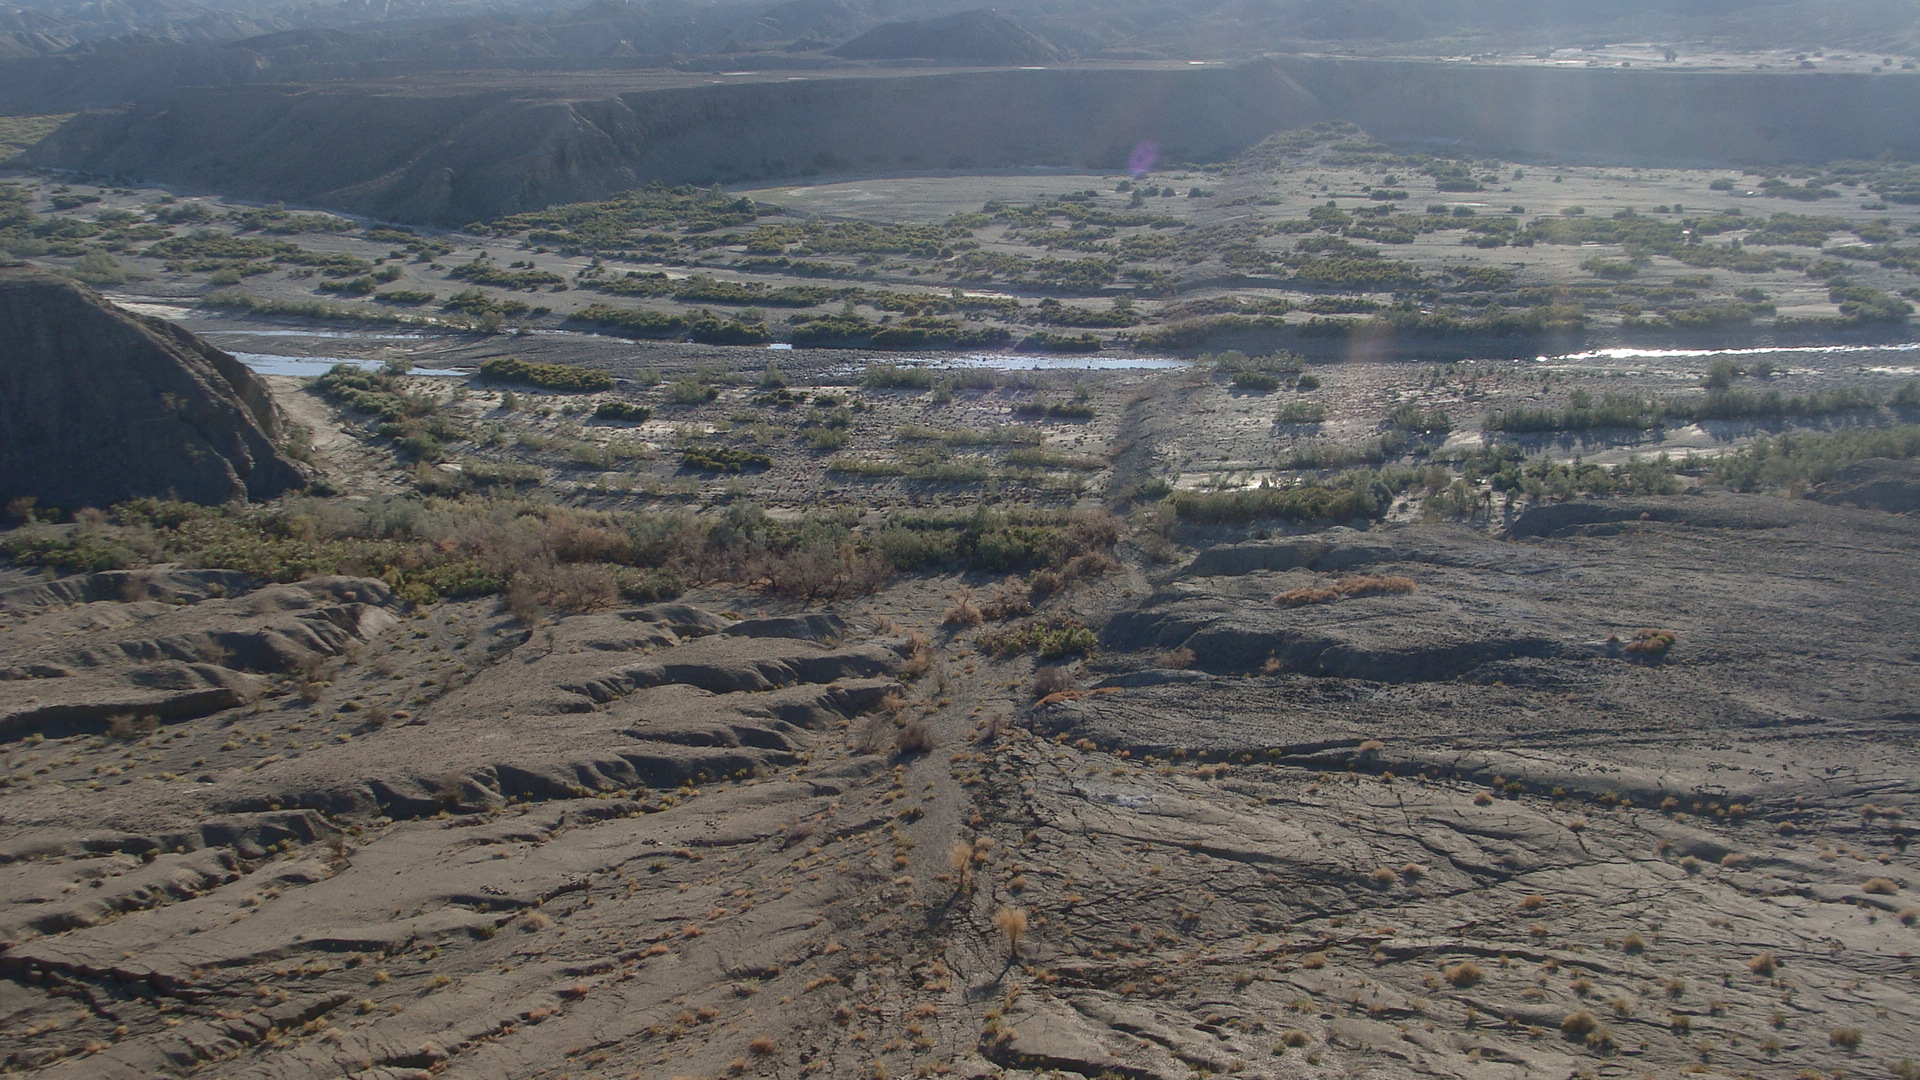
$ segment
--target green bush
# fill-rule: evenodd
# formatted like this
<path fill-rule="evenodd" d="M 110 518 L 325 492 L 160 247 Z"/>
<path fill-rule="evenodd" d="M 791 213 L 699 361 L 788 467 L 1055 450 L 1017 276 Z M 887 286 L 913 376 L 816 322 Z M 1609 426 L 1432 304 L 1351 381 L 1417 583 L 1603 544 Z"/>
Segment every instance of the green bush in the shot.
<path fill-rule="evenodd" d="M 1324 422 L 1328 414 L 1325 406 L 1317 401 L 1285 401 L 1278 410 L 1276 421 L 1281 424 L 1318 424 Z"/>
<path fill-rule="evenodd" d="M 707 403 L 716 399 L 719 394 L 719 388 L 692 378 L 679 378 L 670 383 L 666 390 L 666 398 L 670 404 L 681 406 L 689 406 Z"/>
<path fill-rule="evenodd" d="M 1088 420 L 1095 416 L 1095 406 L 1082 402 L 1029 402 L 1017 406 L 1014 414 L 1022 416 L 1044 416 L 1049 418 L 1075 420 Z"/>
<path fill-rule="evenodd" d="M 1019 347 L 1027 350 L 1069 353 L 1089 353 L 1101 351 L 1103 345 L 1100 339 L 1092 333 L 1083 333 L 1076 335 L 1061 334 L 1048 331 L 1040 331 L 1030 335 L 1021 341 Z"/>
<path fill-rule="evenodd" d="M 603 304 L 593 304 L 573 314 L 570 320 L 599 327 L 626 337 L 655 338 L 679 338 L 688 332 L 689 324 L 685 316 L 633 308 L 619 308 Z"/>
<path fill-rule="evenodd" d="M 774 464 L 771 457 L 737 447 L 718 445 L 712 446 L 697 444 L 682 451 L 682 465 L 687 468 L 705 471 L 725 473 L 736 473 L 769 469 Z"/>
<path fill-rule="evenodd" d="M 1232 389 L 1251 392 L 1266 393 L 1278 390 L 1282 384 L 1278 377 L 1260 372 L 1252 371 L 1241 371 L 1234 375 L 1231 383 Z"/>
<path fill-rule="evenodd" d="M 1333 522 L 1382 516 L 1391 500 L 1390 492 L 1376 486 L 1334 486 L 1311 484 L 1295 487 L 1265 487 L 1222 492 L 1175 491 L 1168 501 L 1180 519 L 1203 523 L 1234 523 L 1268 519 Z"/>
<path fill-rule="evenodd" d="M 555 390 L 575 392 L 589 392 L 609 389 L 614 385 L 611 373 L 601 369 L 577 367 L 558 364 L 534 363 L 511 357 L 502 357 L 485 361 L 479 371 L 483 378 L 498 381 L 519 383 Z"/>
<path fill-rule="evenodd" d="M 596 419 L 634 422 L 639 423 L 649 420 L 652 415 L 652 409 L 646 406 L 620 401 L 602 401 L 596 407 L 594 414 Z"/>
<path fill-rule="evenodd" d="M 1033 619 L 1014 627 L 984 631 L 977 637 L 976 644 L 981 650 L 995 656 L 1004 656 L 1034 653 L 1047 660 L 1094 652 L 1098 646 L 1098 636 L 1080 620 L 1071 616 L 1058 615 L 1042 619 Z"/>
<path fill-rule="evenodd" d="M 435 298 L 435 294 L 421 290 L 396 289 L 378 293 L 373 297 L 378 302 L 398 305 L 417 306 L 432 302 Z"/>

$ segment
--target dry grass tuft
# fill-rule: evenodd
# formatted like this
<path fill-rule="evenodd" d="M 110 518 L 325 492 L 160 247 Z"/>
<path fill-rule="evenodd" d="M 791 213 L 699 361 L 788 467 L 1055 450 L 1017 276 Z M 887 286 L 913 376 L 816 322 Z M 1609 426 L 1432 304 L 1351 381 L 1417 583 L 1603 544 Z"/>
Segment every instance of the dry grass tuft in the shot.
<path fill-rule="evenodd" d="M 1568 1038 L 1583 1038 L 1590 1034 L 1599 1026 L 1597 1018 L 1588 1010 L 1582 1009 L 1566 1015 L 1561 1022 L 1560 1029 Z"/>
<path fill-rule="evenodd" d="M 1008 941 L 1011 955 L 1018 956 L 1019 940 L 1028 929 L 1028 916 L 1022 908 L 1002 908 L 994 915 L 993 922 L 996 927 Z"/>
<path fill-rule="evenodd" d="M 1779 967 L 1779 962 L 1774 952 L 1768 950 L 1749 960 L 1747 966 L 1750 972 L 1757 975 L 1769 976 L 1775 973 Z"/>
<path fill-rule="evenodd" d="M 1460 988 L 1473 987 L 1485 978 L 1485 970 L 1471 960 L 1460 963 L 1446 967 L 1443 971 L 1443 976 L 1450 985 Z"/>
<path fill-rule="evenodd" d="M 1283 592 L 1275 597 L 1275 602 L 1285 607 L 1293 607 L 1332 602 L 1342 599 L 1366 596 L 1413 593 L 1418 587 L 1411 579 L 1396 575 L 1354 575 L 1338 579 L 1327 586 L 1307 586 Z"/>
<path fill-rule="evenodd" d="M 1874 877 L 1863 882 L 1861 886 L 1862 891 L 1869 894 L 1882 895 L 1893 895 L 1899 891 L 1900 886 L 1890 879 L 1882 877 Z"/>

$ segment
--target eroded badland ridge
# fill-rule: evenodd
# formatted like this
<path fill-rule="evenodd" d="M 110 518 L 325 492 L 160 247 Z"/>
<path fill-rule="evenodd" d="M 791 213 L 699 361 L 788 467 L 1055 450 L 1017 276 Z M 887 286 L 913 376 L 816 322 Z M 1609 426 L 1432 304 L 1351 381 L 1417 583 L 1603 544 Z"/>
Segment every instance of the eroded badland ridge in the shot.
<path fill-rule="evenodd" d="M 1050 69 L 790 74 L 774 71 L 697 78 L 595 74 L 422 77 L 380 83 L 194 88 L 161 93 L 128 109 L 80 116 L 24 156 L 32 165 L 324 207 L 386 220 L 455 227 L 553 204 L 596 199 L 649 182 L 727 184 L 806 176 L 1045 166 L 1115 171 L 1142 142 L 1153 142 L 1167 161 L 1224 161 L 1275 132 L 1327 120 L 1353 121 L 1376 137 L 1527 159 L 1708 166 L 1775 164 L 1920 153 L 1920 122 L 1909 107 L 1920 78 L 1907 73 L 1775 73 L 1471 65 L 1435 61 L 1290 57 L 1230 64 L 1079 64 Z"/>

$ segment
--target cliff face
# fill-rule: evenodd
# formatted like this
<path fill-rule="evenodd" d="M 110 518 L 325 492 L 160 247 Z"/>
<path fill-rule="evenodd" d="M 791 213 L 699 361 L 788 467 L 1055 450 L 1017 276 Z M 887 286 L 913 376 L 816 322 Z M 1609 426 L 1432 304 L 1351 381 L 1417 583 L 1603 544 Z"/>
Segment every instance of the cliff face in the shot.
<path fill-rule="evenodd" d="M 332 208 L 392 220 L 455 226 L 529 208 L 601 196 L 646 182 L 737 182 L 819 174 L 1034 166 L 1117 167 L 1136 143 L 1154 141 L 1163 161 L 1219 159 L 1276 132 L 1320 119 L 1351 118 L 1380 138 L 1458 143 L 1486 152 L 1564 160 L 1726 165 L 1920 153 L 1920 78 L 1904 74 L 1741 73 L 1491 66 L 1422 62 L 1292 58 L 1226 67 L 1109 66 L 744 80 L 640 91 L 573 94 L 450 85 L 204 88 L 179 90 L 124 111 L 81 115 L 27 153 L 23 163 Z"/>
<path fill-rule="evenodd" d="M 172 324 L 123 312 L 80 284 L 38 271 L 0 269 L 0 502 L 31 495 L 44 507 L 101 507 L 140 496 L 174 497 L 209 504 L 271 497 L 305 481 L 301 467 L 277 448 L 285 435 L 266 386 L 238 361 Z"/>

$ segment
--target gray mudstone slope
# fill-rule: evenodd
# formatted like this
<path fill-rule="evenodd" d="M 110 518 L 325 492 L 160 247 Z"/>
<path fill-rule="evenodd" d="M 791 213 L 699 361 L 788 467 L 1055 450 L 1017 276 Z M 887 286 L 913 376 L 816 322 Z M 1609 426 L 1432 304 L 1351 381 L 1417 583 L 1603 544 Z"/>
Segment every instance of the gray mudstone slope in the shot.
<path fill-rule="evenodd" d="M 41 271 L 0 269 L 0 502 L 31 495 L 43 506 L 73 508 L 108 505 L 141 496 L 172 497 L 206 504 L 269 498 L 304 482 L 303 468 L 280 448 L 286 436 L 267 387 L 237 360 L 174 325 L 120 310 L 83 285 Z"/>

